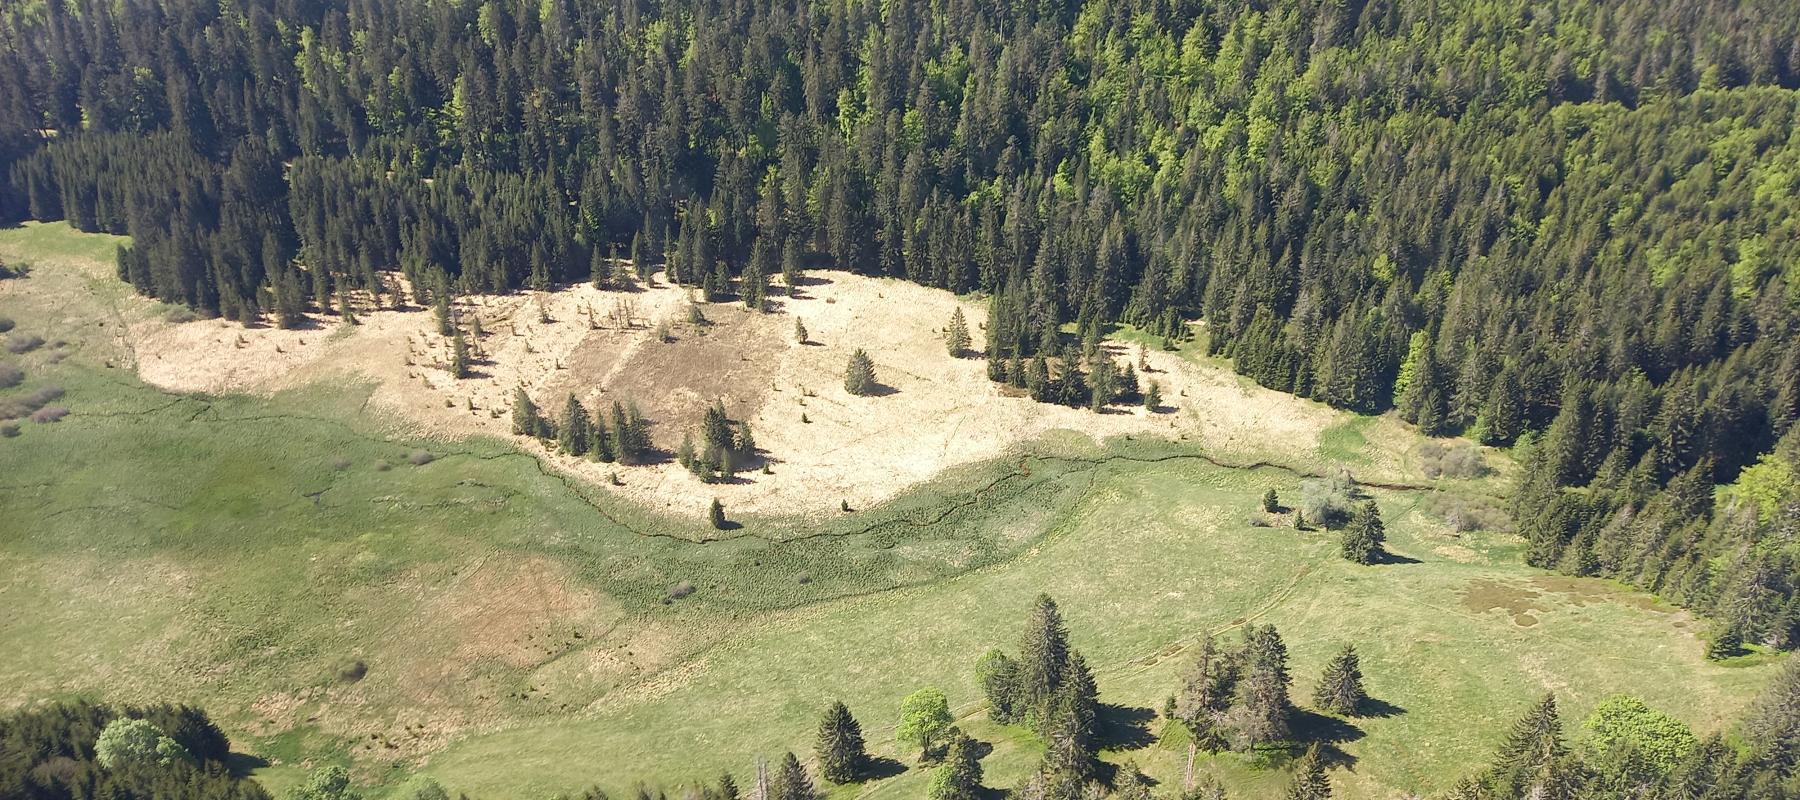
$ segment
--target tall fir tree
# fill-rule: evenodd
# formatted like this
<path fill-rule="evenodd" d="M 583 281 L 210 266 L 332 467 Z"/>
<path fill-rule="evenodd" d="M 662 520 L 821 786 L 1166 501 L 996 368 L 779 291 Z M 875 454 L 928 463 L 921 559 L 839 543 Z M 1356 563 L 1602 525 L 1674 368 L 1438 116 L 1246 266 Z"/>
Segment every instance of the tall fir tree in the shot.
<path fill-rule="evenodd" d="M 838 700 L 829 707 L 820 723 L 815 740 L 815 757 L 819 765 L 820 773 L 825 780 L 838 784 L 851 783 L 861 777 L 868 758 L 861 729 L 845 704 Z"/>
<path fill-rule="evenodd" d="M 1315 743 L 1308 746 L 1305 753 L 1295 766 L 1293 776 L 1283 794 L 1283 800 L 1328 800 L 1332 795 L 1329 779 L 1326 774 L 1324 761 L 1319 745 Z"/>
<path fill-rule="evenodd" d="M 1344 714 L 1355 714 L 1367 698 L 1362 682 L 1359 659 L 1353 645 L 1346 644 L 1343 650 L 1328 663 L 1313 694 L 1313 702 L 1316 707 L 1329 713 Z"/>

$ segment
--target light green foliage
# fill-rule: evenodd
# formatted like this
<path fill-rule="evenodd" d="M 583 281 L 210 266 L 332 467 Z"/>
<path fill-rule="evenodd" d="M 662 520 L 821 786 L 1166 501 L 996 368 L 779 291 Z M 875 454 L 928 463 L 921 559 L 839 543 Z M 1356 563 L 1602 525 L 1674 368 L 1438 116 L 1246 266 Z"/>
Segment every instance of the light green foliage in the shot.
<path fill-rule="evenodd" d="M 944 693 L 940 690 L 928 687 L 916 691 L 901 702 L 901 718 L 896 730 L 896 738 L 921 750 L 929 750 L 938 738 L 953 721 Z"/>
<path fill-rule="evenodd" d="M 282 796 L 282 800 L 361 800 L 362 795 L 351 786 L 347 770 L 340 766 L 332 765 L 313 770 L 304 783 L 292 788 Z"/>
<path fill-rule="evenodd" d="M 1634 695 L 1615 695 L 1600 703 L 1583 723 L 1593 749 L 1603 757 L 1635 756 L 1642 759 L 1660 774 L 1669 774 L 1699 743 L 1689 727 L 1679 720 L 1651 708 Z"/>
<path fill-rule="evenodd" d="M 177 760 L 191 760 L 192 756 L 176 742 L 151 723 L 143 719 L 119 718 L 110 722 L 97 738 L 95 744 L 96 759 L 109 770 L 156 765 L 167 766 Z"/>

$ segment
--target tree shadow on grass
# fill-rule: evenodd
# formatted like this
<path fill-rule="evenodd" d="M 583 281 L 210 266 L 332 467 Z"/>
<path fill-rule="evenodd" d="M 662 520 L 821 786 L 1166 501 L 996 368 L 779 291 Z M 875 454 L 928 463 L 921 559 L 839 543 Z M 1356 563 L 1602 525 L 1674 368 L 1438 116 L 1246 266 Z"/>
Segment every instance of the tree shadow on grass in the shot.
<path fill-rule="evenodd" d="M 1155 719 L 1155 713 L 1151 708 L 1126 706 L 1103 703 L 1098 706 L 1095 730 L 1095 740 L 1100 749 L 1119 751 L 1141 749 L 1155 743 L 1155 738 L 1149 728 L 1149 723 Z"/>
<path fill-rule="evenodd" d="M 877 756 L 870 756 L 863 767 L 862 773 L 863 779 L 871 781 L 882 780 L 898 776 L 907 771 L 907 766 L 896 759 Z"/>
<path fill-rule="evenodd" d="M 875 382 L 859 396 L 870 397 L 888 397 L 899 393 L 899 390 L 886 384 L 878 382 Z"/>
<path fill-rule="evenodd" d="M 1340 745 L 1362 739 L 1366 734 L 1357 726 L 1341 718 L 1324 715 L 1305 709 L 1295 709 L 1290 719 L 1290 726 L 1294 737 L 1290 755 L 1297 758 L 1311 744 L 1319 744 L 1321 756 L 1331 765 L 1352 769 L 1357 759 L 1341 749 Z"/>
<path fill-rule="evenodd" d="M 231 752 L 226 758 L 224 764 L 228 772 L 236 778 L 248 778 L 255 770 L 269 766 L 269 762 L 261 757 L 245 753 Z"/>
<path fill-rule="evenodd" d="M 1383 550 L 1376 555 L 1375 565 L 1394 565 L 1417 564 L 1422 563 L 1421 560 Z"/>
<path fill-rule="evenodd" d="M 1357 708 L 1355 716 L 1366 718 L 1387 718 L 1399 716 L 1408 712 L 1406 708 L 1375 698 L 1366 698 Z"/>

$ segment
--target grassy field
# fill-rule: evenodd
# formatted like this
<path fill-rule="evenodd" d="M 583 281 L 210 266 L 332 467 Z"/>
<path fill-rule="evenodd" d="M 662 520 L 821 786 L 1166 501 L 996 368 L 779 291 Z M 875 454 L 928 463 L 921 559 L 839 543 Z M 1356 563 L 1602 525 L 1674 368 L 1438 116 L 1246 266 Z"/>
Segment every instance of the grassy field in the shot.
<path fill-rule="evenodd" d="M 614 789 L 751 773 L 756 756 L 808 750 L 817 714 L 836 697 L 853 708 L 878 753 L 910 762 L 891 740 L 900 697 L 925 684 L 943 688 L 971 733 L 996 747 L 985 760 L 991 786 L 1016 783 L 1036 758 L 1029 735 L 984 721 L 971 665 L 988 647 L 1012 648 L 1033 595 L 1056 596 L 1110 706 L 1109 761 L 1135 760 L 1160 781 L 1179 781 L 1184 748 L 1159 742 L 1161 701 L 1174 690 L 1196 635 L 1273 622 L 1291 649 L 1296 698 L 1304 702 L 1325 658 L 1347 640 L 1361 649 L 1370 690 L 1391 712 L 1334 729 L 1346 762 L 1332 777 L 1346 797 L 1380 797 L 1442 788 L 1487 756 L 1507 722 L 1543 691 L 1556 690 L 1572 723 L 1608 694 L 1628 691 L 1706 731 L 1719 729 L 1770 675 L 1770 662 L 1704 663 L 1689 615 L 1598 581 L 1567 580 L 1519 565 L 1517 541 L 1499 534 L 1454 534 L 1425 510 L 1435 494 L 1502 491 L 1494 479 L 1378 493 L 1400 563 L 1362 568 L 1338 559 L 1333 534 L 1253 527 L 1245 522 L 1268 487 L 1295 498 L 1302 477 L 1289 469 L 1223 467 L 1180 445 L 1053 436 L 1015 458 L 958 470 L 883 507 L 807 524 L 753 517 L 725 533 L 645 512 L 544 470 L 504 442 L 406 439 L 364 413 L 365 387 L 323 387 L 266 398 L 175 396 L 137 382 L 120 326 L 160 309 L 130 296 L 109 274 L 114 239 L 34 225 L 0 232 L 0 257 L 35 262 L 30 278 L 0 282 L 0 313 L 52 345 L 5 361 L 23 367 L 27 381 L 0 399 L 56 384 L 73 414 L 0 443 L 0 629 L 0 706 L 63 695 L 195 701 L 215 711 L 240 748 L 269 762 L 258 774 L 278 789 L 311 763 L 352 763 L 360 781 L 391 788 L 420 773 L 478 797 L 539 797 L 595 783 Z M 1407 479 L 1407 464 L 1373 456 L 1370 442 L 1407 434 L 1394 421 L 1346 419 L 1317 441 L 1268 445 L 1303 472 L 1345 464 Z M 1282 769 L 1226 755 L 1203 765 L 1243 791 L 1280 785 Z M 841 795 L 919 797 L 929 773 L 914 769 Z"/>

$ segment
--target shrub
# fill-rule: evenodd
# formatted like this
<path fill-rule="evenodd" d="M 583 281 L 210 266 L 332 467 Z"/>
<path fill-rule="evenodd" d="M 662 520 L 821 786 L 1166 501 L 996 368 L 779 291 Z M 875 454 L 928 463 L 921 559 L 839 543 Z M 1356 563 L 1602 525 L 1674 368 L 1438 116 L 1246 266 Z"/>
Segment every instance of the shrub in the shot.
<path fill-rule="evenodd" d="M 415 450 L 408 456 L 408 462 L 416 466 L 420 466 L 431 463 L 435 458 L 432 454 L 424 450 Z"/>
<path fill-rule="evenodd" d="M 7 346 L 8 351 L 14 354 L 24 354 L 36 349 L 44 344 L 44 340 L 40 336 L 23 334 L 10 337 Z"/>
<path fill-rule="evenodd" d="M 1301 498 L 1297 508 L 1308 521 L 1329 527 L 1341 524 L 1348 519 L 1355 500 L 1354 481 L 1346 483 L 1340 479 L 1310 479 L 1301 483 Z"/>
<path fill-rule="evenodd" d="M 339 456 L 334 458 L 331 465 L 334 470 L 341 471 L 347 469 L 351 466 L 351 462 L 347 457 Z"/>
<path fill-rule="evenodd" d="M 42 424 L 55 423 L 70 414 L 70 409 L 60 406 L 47 406 L 36 411 L 30 416 L 31 422 Z"/>
<path fill-rule="evenodd" d="M 9 423 L 0 426 L 0 438 L 13 438 L 20 435 L 20 429 L 17 424 Z"/>
<path fill-rule="evenodd" d="M 199 315 L 192 309 L 183 305 L 169 305 L 163 315 L 166 321 L 176 324 L 182 324 L 196 321 L 200 319 Z"/>
<path fill-rule="evenodd" d="M 15 327 L 15 323 L 12 319 L 5 317 L 0 317 L 0 333 L 10 332 Z"/>
<path fill-rule="evenodd" d="M 696 587 L 689 581 L 683 580 L 670 588 L 668 595 L 670 599 L 681 599 L 691 595 L 696 591 Z"/>
<path fill-rule="evenodd" d="M 11 388 L 20 384 L 24 378 L 24 374 L 22 370 L 15 365 L 7 364 L 0 364 L 0 389 Z"/>
<path fill-rule="evenodd" d="M 343 683 L 354 683 L 366 676 L 368 668 L 364 661 L 357 659 L 340 666 L 337 671 L 337 678 Z"/>
<path fill-rule="evenodd" d="M 391 464 L 385 460 L 377 460 L 374 465 L 375 470 L 382 472 L 389 471 L 391 468 Z"/>
<path fill-rule="evenodd" d="M 1426 476 L 1432 478 L 1478 478 L 1489 472 L 1478 448 L 1472 444 L 1465 443 L 1447 447 L 1439 442 L 1427 442 L 1420 445 L 1417 452 L 1421 462 L 1421 469 Z"/>

